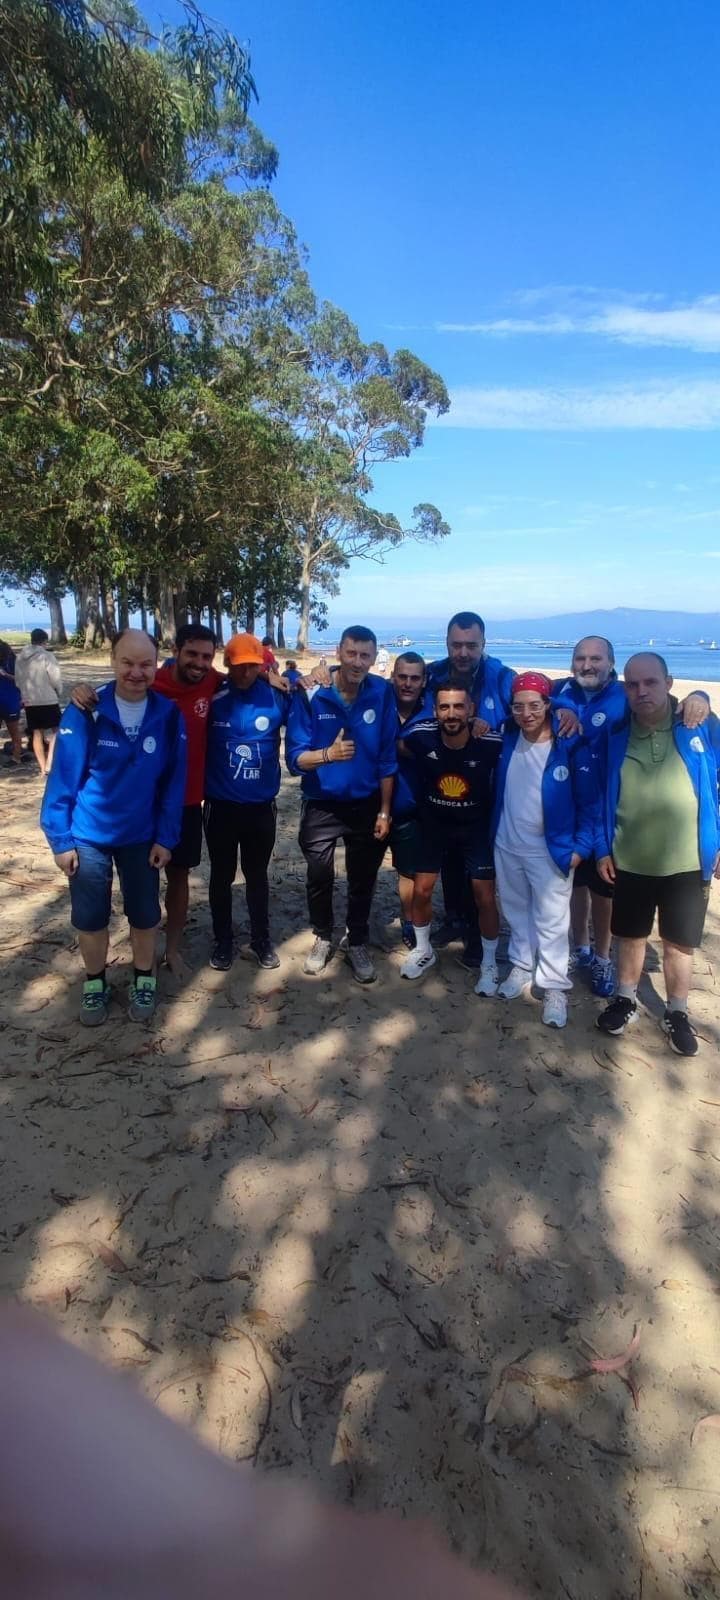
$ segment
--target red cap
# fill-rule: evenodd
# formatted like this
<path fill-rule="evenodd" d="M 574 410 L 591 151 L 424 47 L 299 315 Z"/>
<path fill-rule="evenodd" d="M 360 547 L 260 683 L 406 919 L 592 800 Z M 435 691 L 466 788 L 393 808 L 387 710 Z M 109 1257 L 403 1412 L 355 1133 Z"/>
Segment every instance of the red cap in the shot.
<path fill-rule="evenodd" d="M 552 694 L 552 684 L 547 676 L 537 671 L 525 671 L 515 677 L 512 684 L 512 694 L 525 690 L 534 691 L 546 699 L 550 699 Z"/>

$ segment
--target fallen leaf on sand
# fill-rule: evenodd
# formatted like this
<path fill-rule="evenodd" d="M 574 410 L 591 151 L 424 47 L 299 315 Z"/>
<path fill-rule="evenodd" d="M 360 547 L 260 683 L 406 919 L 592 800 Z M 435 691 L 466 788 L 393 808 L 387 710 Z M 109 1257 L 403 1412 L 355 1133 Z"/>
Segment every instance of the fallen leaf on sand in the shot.
<path fill-rule="evenodd" d="M 700 1430 L 706 1427 L 715 1430 L 720 1430 L 720 1414 L 707 1414 L 699 1419 L 696 1423 L 692 1431 L 690 1442 L 691 1446 L 695 1444 Z"/>
<path fill-rule="evenodd" d="M 124 1273 L 129 1270 L 128 1266 L 115 1250 L 108 1246 L 100 1244 L 97 1249 L 98 1256 L 108 1268 L 112 1271 L 120 1273 Z"/>
<path fill-rule="evenodd" d="M 272 1315 L 262 1308 L 248 1310 L 243 1313 L 246 1321 L 256 1325 L 265 1325 L 277 1320 Z"/>
<path fill-rule="evenodd" d="M 637 1324 L 634 1330 L 633 1336 L 628 1346 L 622 1353 L 606 1358 L 594 1357 L 589 1361 L 590 1370 L 601 1374 L 619 1372 L 633 1359 L 639 1348 L 642 1324 Z"/>

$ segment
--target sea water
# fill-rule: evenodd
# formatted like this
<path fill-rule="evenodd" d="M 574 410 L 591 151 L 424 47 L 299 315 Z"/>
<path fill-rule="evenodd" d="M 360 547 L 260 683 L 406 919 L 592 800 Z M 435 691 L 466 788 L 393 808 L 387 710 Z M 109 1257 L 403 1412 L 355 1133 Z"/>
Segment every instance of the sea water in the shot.
<path fill-rule="evenodd" d="M 573 645 L 548 645 L 533 640 L 514 640 L 494 638 L 490 629 L 487 638 L 487 652 L 513 668 L 534 667 L 553 676 L 569 671 Z M 699 645 L 689 646 L 658 645 L 658 649 L 667 662 L 670 674 L 679 679 L 720 682 L 720 648 L 714 651 Z M 415 650 L 429 662 L 446 655 L 445 634 L 441 631 L 434 632 L 420 630 L 415 636 L 410 626 L 405 629 L 378 631 L 378 644 L 396 655 L 403 648 L 399 641 L 411 635 L 412 643 L 403 647 Z M 620 671 L 628 657 L 636 652 L 654 648 L 646 639 L 638 642 L 614 642 L 617 664 Z M 312 640 L 312 652 L 334 654 L 334 647 L 328 639 Z"/>

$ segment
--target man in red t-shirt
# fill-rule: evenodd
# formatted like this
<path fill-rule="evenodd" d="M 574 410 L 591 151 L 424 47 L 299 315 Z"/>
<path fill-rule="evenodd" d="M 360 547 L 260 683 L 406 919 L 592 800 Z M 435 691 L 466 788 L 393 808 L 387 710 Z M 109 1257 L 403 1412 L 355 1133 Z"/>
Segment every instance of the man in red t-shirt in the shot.
<path fill-rule="evenodd" d="M 187 779 L 181 837 L 167 868 L 165 961 L 172 971 L 183 972 L 179 946 L 187 919 L 189 896 L 189 871 L 200 863 L 202 849 L 202 817 L 209 708 L 214 694 L 223 682 L 223 676 L 212 666 L 217 641 L 211 629 L 201 624 L 187 623 L 177 630 L 175 657 L 159 668 L 153 684 L 156 691 L 175 702 L 183 715 L 187 736 Z"/>

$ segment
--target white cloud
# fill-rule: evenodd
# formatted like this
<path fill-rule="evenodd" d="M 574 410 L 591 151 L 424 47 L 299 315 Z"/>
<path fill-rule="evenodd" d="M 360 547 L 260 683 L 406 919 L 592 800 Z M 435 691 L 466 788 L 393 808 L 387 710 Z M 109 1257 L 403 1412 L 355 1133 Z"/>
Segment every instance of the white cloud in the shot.
<path fill-rule="evenodd" d="M 478 334 L 501 339 L 522 336 L 557 336 L 578 335 L 598 337 L 633 346 L 659 346 L 689 349 L 703 353 L 720 353 L 720 294 L 706 295 L 684 304 L 665 306 L 646 303 L 659 297 L 614 295 L 601 300 L 600 291 L 588 290 L 583 292 L 571 287 L 566 291 L 567 303 L 562 309 L 555 308 L 539 316 L 487 318 L 471 322 L 437 322 L 437 332 Z M 532 304 L 559 297 L 564 293 L 559 287 L 541 291 L 530 291 L 519 299 Z"/>
<path fill-rule="evenodd" d="M 642 384 L 623 384 L 601 388 L 592 386 L 529 388 L 461 387 L 451 391 L 451 408 L 448 414 L 434 422 L 433 426 L 473 429 L 535 431 L 539 430 L 572 431 L 627 429 L 675 430 L 716 429 L 720 427 L 720 380 L 680 380 Z"/>

